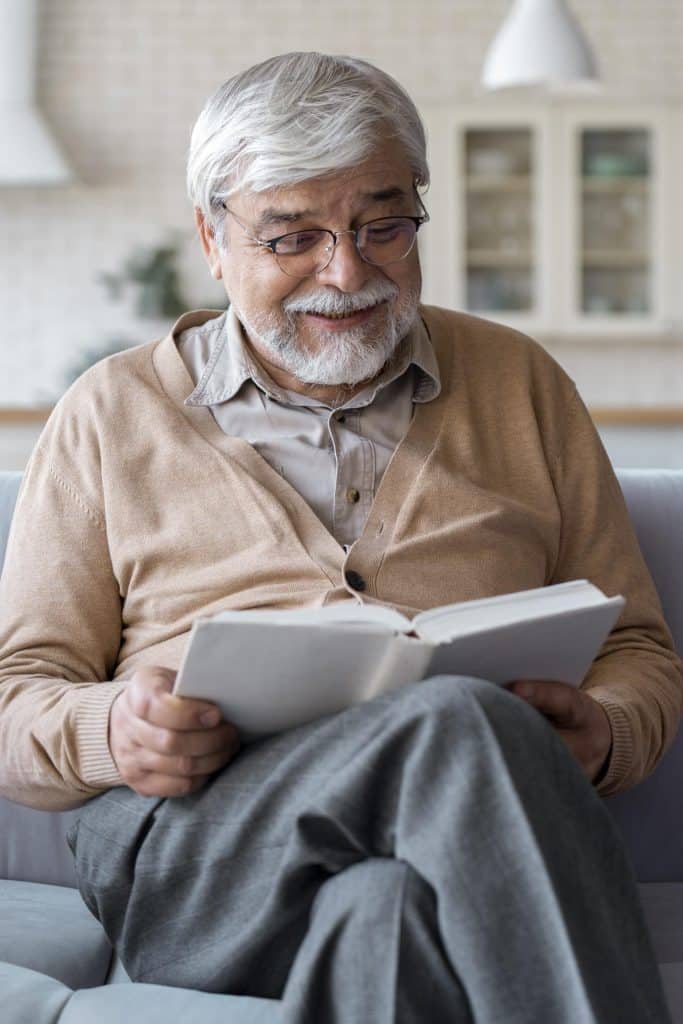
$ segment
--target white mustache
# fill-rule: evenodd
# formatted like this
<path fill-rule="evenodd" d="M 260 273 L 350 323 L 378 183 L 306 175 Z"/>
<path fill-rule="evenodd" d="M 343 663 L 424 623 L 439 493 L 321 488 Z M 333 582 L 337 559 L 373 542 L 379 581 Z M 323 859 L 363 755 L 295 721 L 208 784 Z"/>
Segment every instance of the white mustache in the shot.
<path fill-rule="evenodd" d="M 307 313 L 327 316 L 332 315 L 343 316 L 373 307 L 384 301 L 395 299 L 398 294 L 399 288 L 388 283 L 367 288 L 360 292 L 352 295 L 328 291 L 313 295 L 308 295 L 288 300 L 283 303 L 283 310 L 287 313 Z"/>

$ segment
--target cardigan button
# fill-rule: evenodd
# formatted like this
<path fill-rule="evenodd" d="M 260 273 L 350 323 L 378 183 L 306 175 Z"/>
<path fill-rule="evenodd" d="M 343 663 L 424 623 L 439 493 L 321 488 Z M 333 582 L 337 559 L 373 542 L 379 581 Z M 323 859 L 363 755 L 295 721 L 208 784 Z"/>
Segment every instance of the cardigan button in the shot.
<path fill-rule="evenodd" d="M 353 589 L 361 592 L 366 589 L 366 582 L 360 574 L 352 570 L 347 570 L 345 576 L 347 584 Z"/>

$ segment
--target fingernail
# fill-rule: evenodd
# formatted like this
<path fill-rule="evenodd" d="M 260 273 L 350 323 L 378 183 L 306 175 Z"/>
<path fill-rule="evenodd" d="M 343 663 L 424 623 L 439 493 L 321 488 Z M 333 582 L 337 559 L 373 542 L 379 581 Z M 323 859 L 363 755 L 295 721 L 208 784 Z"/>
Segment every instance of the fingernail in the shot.
<path fill-rule="evenodd" d="M 213 709 L 200 714 L 200 722 L 205 726 L 216 726 L 220 720 L 220 714 L 217 710 Z"/>

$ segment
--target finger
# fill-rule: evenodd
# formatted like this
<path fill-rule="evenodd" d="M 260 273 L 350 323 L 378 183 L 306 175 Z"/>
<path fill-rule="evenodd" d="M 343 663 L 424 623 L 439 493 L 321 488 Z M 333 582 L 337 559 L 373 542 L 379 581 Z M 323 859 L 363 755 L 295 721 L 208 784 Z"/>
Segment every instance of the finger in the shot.
<path fill-rule="evenodd" d="M 582 696 L 578 690 L 569 684 L 546 681 L 530 681 L 525 680 L 515 683 L 511 688 L 514 693 L 521 697 L 545 715 L 553 719 L 557 724 L 567 728 L 576 728 L 582 725 L 585 717 Z"/>
<path fill-rule="evenodd" d="M 151 750 L 140 748 L 132 752 L 138 773 L 152 773 L 176 778 L 180 777 L 207 776 L 217 771 L 228 763 L 233 758 L 237 748 L 230 746 L 210 755 L 194 757 L 189 755 L 164 755 Z"/>
<path fill-rule="evenodd" d="M 237 731 L 233 724 L 225 722 L 211 729 L 199 730 L 182 730 L 168 729 L 135 717 L 131 725 L 130 738 L 135 745 L 163 755 L 174 756 L 205 756 L 238 746 Z"/>
<path fill-rule="evenodd" d="M 168 681 L 161 677 L 145 681 L 144 685 L 138 683 L 134 680 L 126 691 L 127 703 L 136 717 L 162 727 L 175 730 L 192 730 L 214 727 L 222 718 L 220 710 L 212 703 L 191 698 L 182 698 L 167 692 Z"/>

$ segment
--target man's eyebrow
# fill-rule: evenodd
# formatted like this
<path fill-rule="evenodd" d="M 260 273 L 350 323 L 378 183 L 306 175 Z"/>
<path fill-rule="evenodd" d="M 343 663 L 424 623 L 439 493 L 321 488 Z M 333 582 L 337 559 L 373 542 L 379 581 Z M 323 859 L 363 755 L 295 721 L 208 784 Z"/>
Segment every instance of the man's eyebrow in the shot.
<path fill-rule="evenodd" d="M 377 191 L 363 194 L 361 198 L 377 202 L 390 201 L 396 199 L 410 198 L 412 194 L 397 186 L 391 186 Z"/>
<path fill-rule="evenodd" d="M 291 211 L 285 211 L 270 207 L 263 211 L 258 218 L 255 225 L 257 233 L 269 226 L 281 223 L 288 223 L 295 222 L 306 217 L 314 217 L 316 212 L 311 210 Z"/>
<path fill-rule="evenodd" d="M 255 229 L 258 234 L 266 228 L 274 225 L 294 223 L 299 220 L 306 218 L 315 218 L 319 216 L 319 212 L 309 209 L 294 211 L 280 210 L 274 207 L 267 207 L 260 215 L 255 224 Z M 397 186 L 391 186 L 375 191 L 361 194 L 359 198 L 365 202 L 387 202 L 397 199 L 410 198 L 410 193 Z"/>

